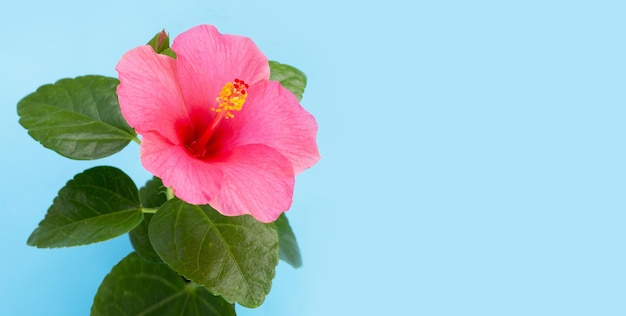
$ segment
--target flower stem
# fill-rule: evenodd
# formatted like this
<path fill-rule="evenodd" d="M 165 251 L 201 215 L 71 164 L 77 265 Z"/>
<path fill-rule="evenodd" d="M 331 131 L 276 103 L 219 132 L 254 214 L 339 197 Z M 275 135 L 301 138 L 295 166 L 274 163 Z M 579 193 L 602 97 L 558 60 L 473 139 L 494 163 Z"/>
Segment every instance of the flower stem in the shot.
<path fill-rule="evenodd" d="M 174 198 L 175 196 L 171 187 L 167 187 L 166 192 L 166 196 L 167 200 L 170 200 Z"/>
<path fill-rule="evenodd" d="M 157 209 L 153 208 L 141 208 L 141 211 L 144 213 L 148 213 L 153 214 L 157 212 Z"/>

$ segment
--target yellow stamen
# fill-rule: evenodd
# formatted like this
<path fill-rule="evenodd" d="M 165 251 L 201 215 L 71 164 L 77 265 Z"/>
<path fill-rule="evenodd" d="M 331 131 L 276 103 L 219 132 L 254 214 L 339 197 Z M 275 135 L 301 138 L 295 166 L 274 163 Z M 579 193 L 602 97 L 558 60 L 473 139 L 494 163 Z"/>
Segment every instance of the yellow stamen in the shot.
<path fill-rule="evenodd" d="M 218 104 L 217 108 L 212 108 L 213 112 L 222 113 L 222 116 L 226 119 L 230 119 L 235 117 L 232 111 L 240 111 L 248 95 L 247 92 L 248 85 L 243 80 L 235 79 L 234 83 L 230 82 L 226 83 L 220 92 L 216 100 Z"/>

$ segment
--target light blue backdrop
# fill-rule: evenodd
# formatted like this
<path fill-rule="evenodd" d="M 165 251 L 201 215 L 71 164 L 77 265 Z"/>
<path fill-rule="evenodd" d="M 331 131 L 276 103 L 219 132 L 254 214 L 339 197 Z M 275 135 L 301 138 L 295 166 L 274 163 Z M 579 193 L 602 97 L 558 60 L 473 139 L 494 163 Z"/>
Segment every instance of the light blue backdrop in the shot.
<path fill-rule="evenodd" d="M 280 263 L 271 293 L 262 307 L 254 310 L 238 309 L 240 315 L 626 315 L 625 203 L 626 25 L 624 1 L 312 1 L 155 1 L 117 0 L 99 2 L 62 0 L 45 2 L 26 0 L 2 4 L 0 11 L 0 132 L 1 164 L 0 315 L 87 315 L 97 287 L 110 268 L 131 250 L 127 237 L 83 247 L 50 250 L 27 247 L 25 242 L 66 180 L 91 166 L 107 164 L 122 168 L 141 186 L 149 177 L 139 163 L 137 146 L 132 144 L 119 155 L 98 161 L 69 161 L 40 146 L 17 124 L 16 103 L 40 85 L 85 74 L 116 75 L 114 67 L 121 55 L 164 28 L 173 36 L 200 23 L 215 24 L 222 32 L 250 36 L 271 59 L 294 65 L 307 73 L 309 81 L 302 104 L 319 119 L 319 145 L 323 158 L 317 166 L 298 177 L 294 205 L 288 214 L 303 250 L 304 266 L 297 270 Z"/>

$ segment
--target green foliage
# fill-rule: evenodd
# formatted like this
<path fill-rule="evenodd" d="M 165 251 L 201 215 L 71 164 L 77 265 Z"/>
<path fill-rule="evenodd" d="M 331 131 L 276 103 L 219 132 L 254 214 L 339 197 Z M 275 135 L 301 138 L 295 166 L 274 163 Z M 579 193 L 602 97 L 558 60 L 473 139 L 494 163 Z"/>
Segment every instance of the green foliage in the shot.
<path fill-rule="evenodd" d="M 44 146 L 68 158 L 84 160 L 102 158 L 113 154 L 124 148 L 130 141 L 137 139 L 134 131 L 126 122 L 121 114 L 116 92 L 116 88 L 119 83 L 118 79 L 101 76 L 85 76 L 72 79 L 62 79 L 53 84 L 44 85 L 31 94 L 22 99 L 18 104 L 19 123 L 27 129 L 30 135 Z"/>
<path fill-rule="evenodd" d="M 290 225 L 285 213 L 282 213 L 279 217 L 274 223 L 278 231 L 279 237 L 279 258 L 289 264 L 293 267 L 298 268 L 302 266 L 302 260 L 299 247 L 298 246 L 295 235 Z"/>
<path fill-rule="evenodd" d="M 137 188 L 132 180 L 123 172 L 117 168 L 103 166 L 89 169 L 77 175 L 61 189 L 45 217 L 28 239 L 28 245 L 47 248 L 83 245 L 106 240 L 116 237 L 129 231 L 139 224 L 143 217 Z"/>
<path fill-rule="evenodd" d="M 130 240 L 134 248 L 142 258 L 148 261 L 156 263 L 161 263 L 162 261 L 152 246 L 149 239 L 148 230 L 153 214 L 146 213 L 141 224 L 139 225 L 129 233 Z M 143 207 L 157 209 L 167 200 L 166 195 L 166 189 L 159 178 L 155 177 L 150 180 L 139 191 Z"/>
<path fill-rule="evenodd" d="M 282 86 L 291 92 L 301 101 L 303 95 L 306 84 L 306 77 L 304 73 L 296 68 L 292 66 L 274 61 L 269 61 L 270 69 L 270 80 L 272 80 L 280 82 Z"/>
<path fill-rule="evenodd" d="M 91 316 L 127 316 L 143 315 L 147 316 L 176 315 L 217 316 L 236 316 L 234 306 L 228 303 L 220 297 L 213 295 L 200 286 L 185 280 L 166 265 L 152 263 L 145 261 L 136 253 L 132 253 L 119 262 L 104 279 L 97 292 L 91 310 Z"/>
<path fill-rule="evenodd" d="M 236 302 L 247 307 L 256 307 L 261 305 L 270 290 L 278 259 L 278 236 L 276 230 L 270 225 L 259 222 L 250 216 L 227 217 L 218 213 L 208 205 L 198 206 L 187 204 L 177 199 L 172 199 L 162 205 L 151 221 L 149 229 L 150 239 L 157 253 L 171 268 L 190 280 L 205 287 L 213 294 L 220 295 L 230 303 Z"/>

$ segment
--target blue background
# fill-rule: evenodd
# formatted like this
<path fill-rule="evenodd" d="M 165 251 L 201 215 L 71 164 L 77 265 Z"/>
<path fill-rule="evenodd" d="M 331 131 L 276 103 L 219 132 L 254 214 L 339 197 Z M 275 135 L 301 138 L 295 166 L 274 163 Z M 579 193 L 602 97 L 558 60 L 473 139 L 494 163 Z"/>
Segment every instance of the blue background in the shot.
<path fill-rule="evenodd" d="M 222 32 L 251 36 L 269 58 L 301 68 L 309 78 L 302 105 L 318 118 L 321 162 L 298 177 L 294 205 L 288 214 L 303 252 L 304 266 L 296 270 L 281 262 L 271 292 L 262 308 L 237 310 L 243 315 L 626 315 L 625 197 L 626 63 L 624 6 L 622 1 L 351 1 L 180 1 L 165 3 L 132 0 L 96 2 L 63 0 L 44 2 L 23 0 L 1 5 L 0 16 L 0 85 L 1 211 L 0 310 L 1 315 L 87 315 L 97 287 L 110 268 L 131 250 L 127 236 L 81 248 L 35 249 L 24 244 L 59 190 L 74 175 L 94 165 L 114 165 L 124 170 L 141 186 L 150 176 L 140 166 L 137 146 L 132 144 L 116 156 L 96 161 L 70 161 L 34 142 L 17 122 L 16 103 L 39 86 L 62 78 L 90 74 L 116 76 L 114 66 L 125 51 L 143 43 L 164 27 L 173 37 L 198 23 L 215 24 Z"/>

